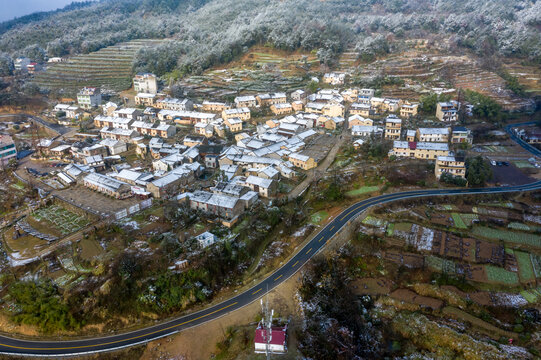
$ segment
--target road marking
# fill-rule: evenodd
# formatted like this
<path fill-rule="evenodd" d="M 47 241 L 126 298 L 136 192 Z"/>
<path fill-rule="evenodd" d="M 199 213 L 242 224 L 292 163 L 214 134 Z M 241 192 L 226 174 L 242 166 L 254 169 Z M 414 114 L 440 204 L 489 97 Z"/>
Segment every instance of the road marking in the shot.
<path fill-rule="evenodd" d="M 257 290 L 252 293 L 252 295 L 254 295 L 258 293 L 258 292 L 262 290 L 262 288 L 261 288 Z"/>
<path fill-rule="evenodd" d="M 273 280 L 276 281 L 282 277 L 284 275 L 280 275 Z"/>
<path fill-rule="evenodd" d="M 18 349 L 27 350 L 66 350 L 87 348 L 94 347 L 100 347 L 122 342 L 128 342 L 132 340 L 144 337 L 169 330 L 209 316 L 228 308 L 238 304 L 238 301 L 228 305 L 214 311 L 190 320 L 186 321 L 185 322 L 162 329 L 140 335 L 133 337 L 99 344 L 76 346 L 72 347 L 54 348 L 40 348 L 24 347 L 20 347 L 12 345 L 2 344 L 0 342 L 0 346 Z"/>
<path fill-rule="evenodd" d="M 311 248 L 305 253 L 307 254 L 311 252 L 312 248 Z"/>
<path fill-rule="evenodd" d="M 336 226 L 332 226 L 330 229 L 331 232 L 335 227 Z"/>
<path fill-rule="evenodd" d="M 298 263 L 300 261 L 296 261 L 292 266 L 293 267 L 295 267 Z"/>
<path fill-rule="evenodd" d="M 323 235 L 319 240 L 318 242 L 320 242 L 324 239 Z"/>

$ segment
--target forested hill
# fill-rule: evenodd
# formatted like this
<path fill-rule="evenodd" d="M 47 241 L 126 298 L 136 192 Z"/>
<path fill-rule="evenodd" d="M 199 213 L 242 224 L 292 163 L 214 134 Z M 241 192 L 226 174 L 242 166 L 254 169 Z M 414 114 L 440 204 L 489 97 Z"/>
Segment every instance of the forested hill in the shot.
<path fill-rule="evenodd" d="M 464 47 L 480 54 L 514 56 L 541 63 L 541 1 L 529 0 L 359 0 L 134 0 L 103 0 L 90 4 L 86 3 L 59 11 L 29 16 L 0 25 L 0 59 L 25 55 L 37 60 L 47 57 L 90 52 L 124 41 L 139 38 L 168 38 L 173 40 L 153 49 L 141 50 L 136 59 L 136 69 L 152 71 L 160 75 L 176 69 L 182 72 L 196 72 L 215 64 L 229 61 L 253 44 L 264 43 L 283 49 L 304 49 L 317 51 L 320 60 L 332 64 L 336 54 L 347 48 L 356 48 L 361 56 L 372 56 L 391 51 L 394 45 L 402 39 L 432 37 L 450 49 Z"/>

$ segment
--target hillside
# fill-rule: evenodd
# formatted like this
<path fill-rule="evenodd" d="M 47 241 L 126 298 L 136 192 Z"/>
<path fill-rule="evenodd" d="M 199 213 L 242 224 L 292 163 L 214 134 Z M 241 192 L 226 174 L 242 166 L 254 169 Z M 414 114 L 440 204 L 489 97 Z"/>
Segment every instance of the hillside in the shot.
<path fill-rule="evenodd" d="M 426 38 L 449 51 L 467 50 L 483 57 L 514 56 L 536 63 L 541 62 L 541 2 L 503 0 L 487 1 L 371 0 L 352 2 L 341 0 L 318 1 L 304 0 L 208 0 L 104 0 L 99 2 L 39 15 L 0 25 L 0 51 L 13 57 L 24 54 L 38 61 L 48 56 L 61 56 L 90 53 L 105 47 L 136 39 L 159 39 L 168 38 L 173 40 L 152 49 L 140 49 L 135 62 L 135 70 L 147 70 L 162 75 L 178 69 L 179 74 L 200 72 L 217 64 L 229 62 L 255 44 L 268 44 L 283 50 L 302 49 L 315 52 L 323 64 L 338 65 L 338 55 L 346 49 L 351 53 L 345 61 L 350 62 L 357 57 L 366 60 L 397 50 L 408 39 Z"/>

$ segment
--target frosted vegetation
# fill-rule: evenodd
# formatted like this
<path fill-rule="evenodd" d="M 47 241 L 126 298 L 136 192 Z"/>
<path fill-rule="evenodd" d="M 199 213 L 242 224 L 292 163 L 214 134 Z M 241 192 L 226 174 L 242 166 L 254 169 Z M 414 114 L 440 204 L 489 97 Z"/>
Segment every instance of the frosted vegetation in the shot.
<path fill-rule="evenodd" d="M 268 44 L 277 48 L 290 50 L 301 48 L 315 52 L 323 63 L 332 64 L 337 54 L 348 48 L 355 48 L 361 57 L 370 57 L 393 50 L 398 39 L 434 37 L 448 48 L 465 47 L 483 56 L 497 54 L 520 57 L 536 63 L 541 62 L 541 2 L 498 0 L 489 1 L 479 0 L 363 0 L 355 2 L 340 0 L 319 1 L 305 0 L 264 1 L 256 0 L 107 0 L 98 3 L 73 4 L 67 10 L 36 14 L 0 24 L 0 72 L 10 72 L 10 58 L 25 54 L 36 61 L 48 57 L 91 52 L 110 45 L 137 38 L 166 38 L 174 40 L 153 49 L 141 50 L 134 64 L 136 69 L 150 71 L 163 75 L 176 70 L 175 74 L 197 73 L 215 64 L 228 62 L 254 44 Z"/>

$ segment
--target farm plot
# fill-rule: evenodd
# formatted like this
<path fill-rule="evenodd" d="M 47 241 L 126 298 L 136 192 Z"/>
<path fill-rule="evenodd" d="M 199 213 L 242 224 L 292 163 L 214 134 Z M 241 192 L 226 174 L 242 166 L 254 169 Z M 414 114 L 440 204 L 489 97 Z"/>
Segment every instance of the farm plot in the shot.
<path fill-rule="evenodd" d="M 325 220 L 329 215 L 326 211 L 320 211 L 311 215 L 311 222 L 314 224 L 318 224 Z"/>
<path fill-rule="evenodd" d="M 472 230 L 473 234 L 486 238 L 496 240 L 500 240 L 507 241 L 518 244 L 522 244 L 538 248 L 541 248 L 541 236 L 535 234 L 527 233 L 521 233 L 510 231 L 497 229 L 481 226 L 474 226 Z"/>
<path fill-rule="evenodd" d="M 58 205 L 53 205 L 51 206 L 39 209 L 32 214 L 31 217 L 44 226 L 48 226 L 57 231 L 64 236 L 75 232 L 88 225 L 89 224 L 89 220 Z"/>
<path fill-rule="evenodd" d="M 515 286 L 513 285 L 518 285 L 519 281 L 519 277 L 518 277 L 517 273 L 508 271 L 503 268 L 490 265 L 485 265 L 486 275 L 487 273 L 487 278 L 489 282 L 500 283 L 506 285 Z"/>
<path fill-rule="evenodd" d="M 102 87 L 116 91 L 124 90 L 131 87 L 132 67 L 133 58 L 139 49 L 160 43 L 163 40 L 134 40 L 129 42 L 105 48 L 93 53 L 74 57 L 65 62 L 52 65 L 45 71 L 38 73 L 35 78 L 34 83 L 39 86 L 45 88 L 51 88 L 64 89 L 73 92 L 84 86 Z"/>
<path fill-rule="evenodd" d="M 519 269 L 519 277 L 522 282 L 526 282 L 535 280 L 535 275 L 531 260 L 530 259 L 530 254 L 525 252 L 519 251 L 515 251 L 514 253 L 518 263 Z"/>

